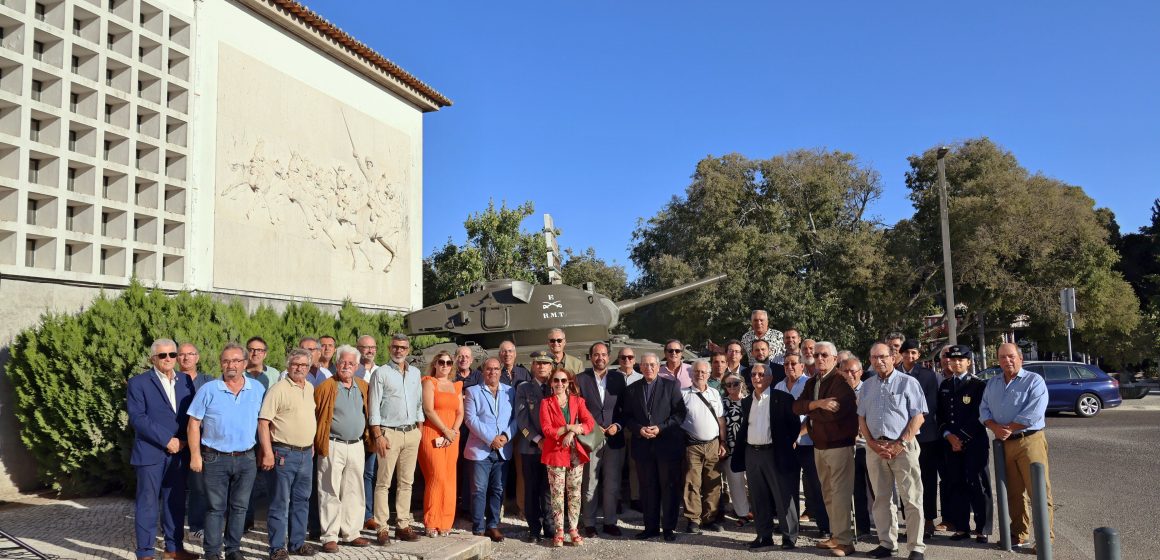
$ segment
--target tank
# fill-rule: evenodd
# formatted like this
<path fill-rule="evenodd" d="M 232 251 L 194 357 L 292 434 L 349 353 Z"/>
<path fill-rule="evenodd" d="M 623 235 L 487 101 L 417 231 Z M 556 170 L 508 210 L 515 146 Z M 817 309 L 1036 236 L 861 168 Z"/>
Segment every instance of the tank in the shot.
<path fill-rule="evenodd" d="M 448 337 L 452 341 L 429 347 L 413 356 L 413 362 L 425 370 L 427 358 L 442 350 L 454 353 L 457 346 L 468 346 L 474 349 L 476 368 L 487 357 L 499 356 L 497 350 L 502 341 L 510 341 L 517 346 L 517 363 L 528 365 L 530 352 L 547 349 L 548 332 L 556 328 L 564 329 L 567 335 L 566 352 L 585 361 L 588 347 L 596 341 L 610 342 L 610 367 L 615 367 L 615 357 L 621 348 L 632 347 L 637 353 L 662 351 L 662 344 L 610 333 L 624 314 L 719 281 L 727 276 L 723 273 L 633 299 L 615 301 L 595 291 L 592 282 L 579 287 L 560 284 L 539 285 L 520 280 L 502 279 L 475 285 L 468 294 L 421 309 L 405 315 L 405 327 L 411 335 L 432 335 Z M 686 358 L 695 358 L 695 354 L 686 350 Z"/>

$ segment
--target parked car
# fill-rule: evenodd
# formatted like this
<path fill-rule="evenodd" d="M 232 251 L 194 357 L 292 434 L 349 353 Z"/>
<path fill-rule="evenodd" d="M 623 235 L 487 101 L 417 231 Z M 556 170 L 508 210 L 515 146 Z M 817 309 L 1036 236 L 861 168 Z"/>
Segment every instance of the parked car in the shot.
<path fill-rule="evenodd" d="M 1094 365 L 1072 362 L 1025 361 L 1022 367 L 1043 377 L 1047 385 L 1049 398 L 1048 412 L 1072 411 L 1081 417 L 1093 417 L 1105 408 L 1113 408 L 1122 405 L 1122 398 L 1119 391 L 1119 382 Z M 985 380 L 996 375 L 1001 375 L 1000 367 L 995 366 L 978 373 L 978 377 Z"/>

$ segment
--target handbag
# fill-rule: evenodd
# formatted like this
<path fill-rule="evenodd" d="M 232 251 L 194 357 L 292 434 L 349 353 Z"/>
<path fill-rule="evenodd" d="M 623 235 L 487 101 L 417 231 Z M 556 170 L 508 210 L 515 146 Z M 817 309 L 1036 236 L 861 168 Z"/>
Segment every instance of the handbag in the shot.
<path fill-rule="evenodd" d="M 605 443 L 605 436 L 603 430 L 599 426 L 594 424 L 593 428 L 589 433 L 576 436 L 576 439 L 583 448 L 590 454 L 594 453 L 603 447 Z"/>

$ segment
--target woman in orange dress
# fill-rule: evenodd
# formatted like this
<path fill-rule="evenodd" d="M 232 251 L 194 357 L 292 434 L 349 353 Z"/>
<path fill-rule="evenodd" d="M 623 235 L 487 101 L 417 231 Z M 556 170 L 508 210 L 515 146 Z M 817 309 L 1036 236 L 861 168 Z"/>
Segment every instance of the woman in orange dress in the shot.
<path fill-rule="evenodd" d="M 422 429 L 418 460 L 424 477 L 424 523 L 429 537 L 449 534 L 454 523 L 456 500 L 456 465 L 459 454 L 459 446 L 457 440 L 464 417 L 462 394 L 462 382 L 453 382 L 451 378 L 453 360 L 447 352 L 438 352 L 430 363 L 427 376 L 422 379 L 423 389 L 423 406 L 425 417 Z"/>

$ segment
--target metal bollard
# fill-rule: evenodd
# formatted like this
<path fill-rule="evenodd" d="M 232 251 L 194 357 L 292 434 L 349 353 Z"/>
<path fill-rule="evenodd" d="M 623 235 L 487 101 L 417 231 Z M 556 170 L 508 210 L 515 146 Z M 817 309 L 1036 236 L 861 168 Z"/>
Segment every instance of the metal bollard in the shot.
<path fill-rule="evenodd" d="M 1103 527 L 1094 530 L 1095 560 L 1120 560 L 1120 540 L 1118 532 L 1115 528 Z"/>
<path fill-rule="evenodd" d="M 1012 551 L 1012 546 L 1010 528 L 1010 515 L 1008 504 L 1004 446 L 1002 440 L 994 440 L 993 445 L 995 493 L 998 517 L 999 547 L 1005 551 Z"/>
<path fill-rule="evenodd" d="M 1031 466 L 1032 490 L 1031 495 L 1032 515 L 1038 560 L 1052 560 L 1052 551 L 1050 517 L 1047 500 L 1047 482 L 1046 467 L 1043 463 L 1033 462 Z"/>

